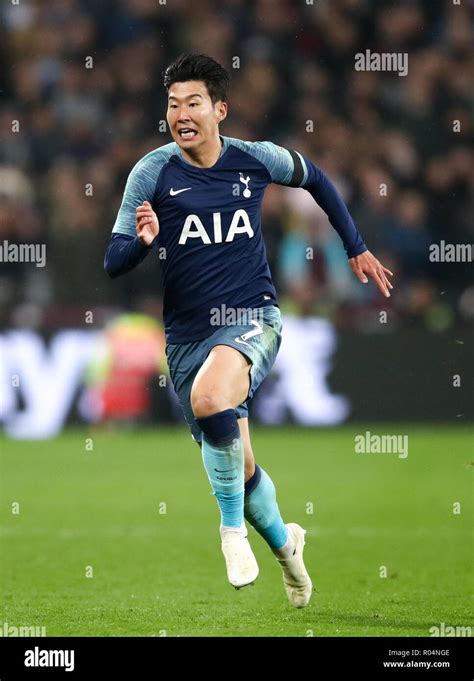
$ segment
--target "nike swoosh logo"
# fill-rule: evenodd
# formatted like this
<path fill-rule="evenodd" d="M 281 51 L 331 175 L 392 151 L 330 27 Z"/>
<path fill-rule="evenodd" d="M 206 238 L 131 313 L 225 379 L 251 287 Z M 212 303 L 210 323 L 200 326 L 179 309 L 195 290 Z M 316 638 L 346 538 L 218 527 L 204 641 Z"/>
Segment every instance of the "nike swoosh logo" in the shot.
<path fill-rule="evenodd" d="M 190 187 L 188 188 L 181 189 L 177 190 L 174 190 L 172 187 L 170 190 L 170 196 L 176 196 L 176 195 L 189 190 L 193 188 Z"/>
<path fill-rule="evenodd" d="M 215 468 L 214 469 L 215 471 L 220 473 L 224 473 L 233 471 L 235 469 L 231 468 L 233 469 L 222 470 L 219 470 Z"/>

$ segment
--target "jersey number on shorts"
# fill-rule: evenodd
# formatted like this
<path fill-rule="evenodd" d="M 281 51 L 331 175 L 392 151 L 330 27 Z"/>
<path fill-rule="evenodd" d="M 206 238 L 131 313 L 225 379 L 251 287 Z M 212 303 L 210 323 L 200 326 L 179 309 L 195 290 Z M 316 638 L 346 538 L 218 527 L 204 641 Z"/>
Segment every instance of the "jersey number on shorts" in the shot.
<path fill-rule="evenodd" d="M 235 338 L 236 342 L 245 344 L 250 345 L 246 341 L 250 338 L 259 335 L 263 333 L 263 329 L 259 322 L 255 320 L 251 320 L 251 324 L 256 327 L 256 328 L 240 336 Z"/>

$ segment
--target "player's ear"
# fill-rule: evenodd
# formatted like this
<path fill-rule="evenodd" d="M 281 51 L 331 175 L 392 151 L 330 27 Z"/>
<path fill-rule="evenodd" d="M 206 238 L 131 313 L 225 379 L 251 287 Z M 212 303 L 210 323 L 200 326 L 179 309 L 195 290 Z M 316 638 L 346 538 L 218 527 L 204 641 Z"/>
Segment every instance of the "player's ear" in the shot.
<path fill-rule="evenodd" d="M 228 111 L 228 107 L 227 103 L 222 101 L 217 101 L 215 107 L 215 111 L 218 124 L 219 123 L 221 123 L 227 116 Z"/>

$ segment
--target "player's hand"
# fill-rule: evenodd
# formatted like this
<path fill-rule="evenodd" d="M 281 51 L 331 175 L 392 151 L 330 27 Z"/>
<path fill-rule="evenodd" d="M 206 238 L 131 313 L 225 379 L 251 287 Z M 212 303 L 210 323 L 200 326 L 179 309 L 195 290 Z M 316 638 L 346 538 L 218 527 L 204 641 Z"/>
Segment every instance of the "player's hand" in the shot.
<path fill-rule="evenodd" d="M 144 201 L 142 205 L 136 208 L 136 230 L 137 236 L 144 245 L 149 246 L 152 242 L 159 232 L 159 224 L 157 216 L 153 210 L 150 203 L 148 201 Z"/>
<path fill-rule="evenodd" d="M 367 250 L 361 254 L 349 259 L 349 266 L 362 283 L 368 283 L 367 275 L 373 279 L 379 290 L 385 297 L 390 297 L 389 289 L 394 288 L 386 275 L 394 276 L 392 272 L 383 266 L 380 262 L 371 252 Z"/>

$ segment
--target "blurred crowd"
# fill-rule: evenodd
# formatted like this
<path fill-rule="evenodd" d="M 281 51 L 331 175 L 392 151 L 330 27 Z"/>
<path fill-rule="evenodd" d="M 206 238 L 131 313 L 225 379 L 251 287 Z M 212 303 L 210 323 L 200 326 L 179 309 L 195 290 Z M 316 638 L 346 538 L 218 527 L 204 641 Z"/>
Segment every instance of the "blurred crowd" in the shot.
<path fill-rule="evenodd" d="M 86 310 L 106 318 L 111 310 L 132 309 L 159 314 L 161 286 L 158 259 L 149 256 L 138 270 L 111 282 L 103 271 L 103 257 L 129 172 L 140 156 L 172 140 L 166 128 L 166 93 L 161 82 L 164 68 L 183 51 L 204 52 L 222 62 L 231 73 L 230 111 L 220 133 L 249 140 L 268 139 L 303 153 L 321 167 L 337 185 L 370 249 L 395 273 L 392 299 L 382 299 L 372 284 L 362 286 L 350 271 L 340 239 L 308 192 L 271 185 L 264 202 L 263 225 L 269 260 L 283 309 L 299 315 L 326 315 L 340 327 L 380 331 L 378 310 L 389 310 L 391 325 L 420 325 L 435 331 L 472 321 L 474 310 L 472 263 L 431 262 L 428 249 L 432 243 L 472 243 L 472 106 L 473 100 L 472 3 L 453 4 L 450 0 L 313 0 L 100 0 L 22 0 L 20 4 L 3 3 L 0 9 L 0 94 L 0 243 L 46 243 L 47 263 L 43 269 L 28 263 L 0 263 L 0 325 L 45 328 L 82 325 Z M 408 53 L 408 74 L 355 70 L 355 55 L 368 49 L 380 53 Z"/>

